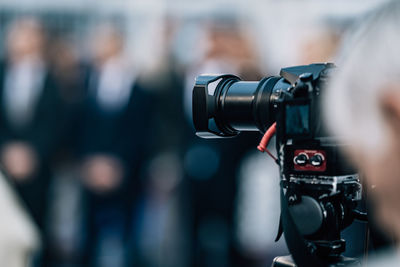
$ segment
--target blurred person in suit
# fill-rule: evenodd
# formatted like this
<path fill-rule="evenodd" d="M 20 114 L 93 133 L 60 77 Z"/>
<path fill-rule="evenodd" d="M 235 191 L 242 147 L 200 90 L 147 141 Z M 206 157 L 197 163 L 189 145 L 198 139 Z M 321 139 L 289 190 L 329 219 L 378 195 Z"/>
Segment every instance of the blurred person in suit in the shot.
<path fill-rule="evenodd" d="M 87 193 L 87 233 L 88 263 L 92 266 L 126 266 L 126 256 L 125 245 L 128 228 L 127 221 L 130 215 L 131 205 L 135 201 L 138 189 L 140 168 L 145 158 L 144 146 L 148 140 L 147 114 L 151 108 L 147 94 L 137 81 L 138 70 L 134 69 L 124 50 L 124 39 L 120 30 L 115 25 L 105 24 L 98 27 L 92 39 L 93 62 L 89 73 L 87 94 L 84 106 L 84 112 L 80 122 L 79 152 L 82 159 L 82 177 Z"/>
<path fill-rule="evenodd" d="M 78 174 L 79 170 L 78 146 L 79 134 L 79 123 L 83 114 L 86 91 L 87 67 L 79 58 L 76 42 L 67 34 L 60 35 L 53 34 L 49 47 L 49 63 L 51 67 L 60 97 L 60 113 L 58 117 L 60 132 L 57 148 L 52 163 L 53 177 L 49 186 L 49 203 L 46 227 L 46 233 L 48 238 L 49 248 L 46 260 L 49 266 L 55 266 L 73 264 L 82 264 L 84 252 L 83 245 L 84 236 L 83 234 L 85 206 L 83 202 L 83 186 Z"/>
<path fill-rule="evenodd" d="M 195 135 L 192 119 L 192 93 L 195 77 L 204 73 L 229 73 L 237 75 L 244 79 L 256 80 L 260 78 L 260 71 L 254 47 L 247 33 L 241 30 L 239 22 L 228 17 L 222 17 L 221 19 L 208 21 L 202 25 L 205 35 L 196 50 L 203 52 L 186 72 L 184 95 L 184 109 L 186 117 L 186 127 L 187 135 L 183 163 L 186 178 L 185 188 L 190 206 L 188 214 L 191 214 L 192 266 L 232 266 L 241 261 L 240 256 L 234 244 L 234 219 L 235 201 L 237 189 L 237 178 L 240 161 L 248 149 L 255 148 L 258 138 L 258 134 L 249 134 L 228 140 L 208 140 L 201 139 Z"/>
<path fill-rule="evenodd" d="M 0 130 L 1 162 L 6 170 L 15 181 L 16 187 L 38 225 L 44 228 L 48 186 L 50 176 L 50 163 L 57 144 L 58 132 L 59 99 L 55 85 L 45 57 L 45 36 L 43 28 L 39 21 L 32 18 L 23 18 L 14 22 L 10 27 L 7 34 L 7 51 L 5 60 L 0 63 Z"/>
<path fill-rule="evenodd" d="M 79 136 L 79 120 L 83 114 L 85 97 L 87 92 L 88 66 L 81 59 L 79 55 L 76 42 L 66 34 L 52 38 L 49 50 L 49 64 L 52 69 L 53 75 L 61 102 L 61 108 L 62 112 L 59 118 L 61 127 L 60 145 L 57 150 L 56 159 L 58 165 L 69 164 L 77 160 L 77 144 Z"/>
<path fill-rule="evenodd" d="M 142 179 L 143 183 L 139 200 L 134 208 L 134 216 L 132 220 L 133 227 L 131 244 L 133 253 L 131 259 L 134 266 L 156 267 L 160 266 L 169 267 L 179 267 L 188 266 L 190 253 L 190 242 L 188 234 L 188 215 L 186 206 L 190 205 L 184 196 L 186 188 L 182 187 L 183 175 L 183 160 L 184 142 L 187 132 L 184 131 L 186 122 L 183 110 L 183 66 L 176 56 L 174 49 L 177 39 L 177 33 L 181 26 L 180 21 L 173 17 L 167 17 L 162 22 L 162 33 L 158 36 L 161 40 L 158 44 L 161 50 L 156 65 L 141 76 L 141 81 L 148 89 L 152 98 L 152 112 L 146 115 L 151 122 L 151 142 L 146 146 L 149 153 L 149 159 L 146 163 Z"/>

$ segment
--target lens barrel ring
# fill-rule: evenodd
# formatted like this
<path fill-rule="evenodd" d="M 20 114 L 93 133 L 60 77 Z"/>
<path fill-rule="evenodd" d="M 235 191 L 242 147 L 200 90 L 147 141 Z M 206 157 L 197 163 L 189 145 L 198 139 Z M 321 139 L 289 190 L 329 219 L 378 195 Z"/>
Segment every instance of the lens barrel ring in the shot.
<path fill-rule="evenodd" d="M 234 76 L 223 80 L 219 83 L 214 95 L 215 97 L 216 113 L 215 120 L 216 124 L 221 131 L 228 135 L 232 135 L 234 136 L 239 134 L 239 131 L 236 130 L 228 124 L 226 123 L 226 119 L 224 111 L 225 109 L 225 100 L 228 93 L 230 87 L 235 83 L 242 80 L 238 77 Z"/>
<path fill-rule="evenodd" d="M 253 107 L 253 114 L 257 128 L 264 133 L 272 123 L 272 118 L 271 120 L 272 114 L 273 105 L 271 105 L 271 95 L 276 84 L 281 78 L 279 77 L 266 77 L 261 80 L 254 94 Z M 268 110 L 266 113 L 266 109 Z"/>

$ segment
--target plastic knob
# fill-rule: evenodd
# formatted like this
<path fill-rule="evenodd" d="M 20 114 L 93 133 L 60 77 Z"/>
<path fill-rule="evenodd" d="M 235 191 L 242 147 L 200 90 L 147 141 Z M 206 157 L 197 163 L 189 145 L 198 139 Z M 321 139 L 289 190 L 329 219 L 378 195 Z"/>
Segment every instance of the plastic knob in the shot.
<path fill-rule="evenodd" d="M 316 166 L 314 167 L 318 167 L 322 165 L 324 160 L 323 156 L 322 156 L 318 154 L 314 155 L 313 157 L 311 157 L 310 161 L 311 165 Z"/>
<path fill-rule="evenodd" d="M 295 165 L 296 164 L 300 166 L 303 166 L 307 164 L 308 162 L 308 156 L 305 154 L 300 154 L 298 155 L 294 158 Z"/>

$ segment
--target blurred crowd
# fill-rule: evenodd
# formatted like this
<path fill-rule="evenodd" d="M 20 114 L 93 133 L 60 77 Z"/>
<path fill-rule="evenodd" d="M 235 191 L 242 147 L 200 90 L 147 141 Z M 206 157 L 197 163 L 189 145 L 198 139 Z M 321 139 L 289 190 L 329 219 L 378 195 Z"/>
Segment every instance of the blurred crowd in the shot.
<path fill-rule="evenodd" d="M 202 73 L 230 73 L 238 75 L 245 80 L 257 80 L 270 74 L 263 66 L 256 48 L 256 40 L 233 19 L 208 19 L 201 22 L 202 38 L 193 48 L 197 55 L 188 63 L 175 52 L 175 45 L 181 35 L 179 22 L 166 17 L 160 39 L 163 49 L 155 66 L 145 71 L 128 53 L 125 29 L 120 24 L 106 21 L 94 26 L 84 42 L 88 48 L 84 56 L 72 39 L 48 30 L 52 26 L 42 22 L 40 17 L 17 17 L 4 25 L 3 56 L 0 62 L 0 155 L 1 165 L 31 218 L 40 235 L 41 248 L 35 253 L 34 266 L 155 266 L 268 266 L 274 256 L 287 253 L 284 242 L 273 243 L 278 228 L 279 216 L 278 172 L 276 167 L 255 150 L 260 137 L 259 133 L 250 133 L 230 140 L 204 140 L 195 136 L 191 115 L 191 92 L 195 77 Z M 342 29 L 319 28 L 306 35 L 301 47 L 303 56 L 297 63 L 304 64 L 332 59 L 341 39 Z"/>

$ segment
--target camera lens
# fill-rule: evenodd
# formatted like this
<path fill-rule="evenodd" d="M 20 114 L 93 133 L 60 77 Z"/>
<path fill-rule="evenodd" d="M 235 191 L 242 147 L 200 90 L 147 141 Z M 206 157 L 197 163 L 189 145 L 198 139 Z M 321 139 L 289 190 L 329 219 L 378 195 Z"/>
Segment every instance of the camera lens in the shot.
<path fill-rule="evenodd" d="M 290 85 L 279 77 L 268 77 L 261 80 L 248 82 L 242 81 L 238 77 L 231 75 L 224 75 L 220 76 L 216 75 L 202 75 L 196 78 L 196 83 L 193 90 L 193 119 L 197 135 L 205 138 L 226 137 L 230 137 L 235 136 L 242 131 L 259 131 L 264 132 L 273 123 L 273 100 L 272 93 L 281 89 L 286 90 Z M 214 82 L 218 83 L 213 91 L 211 84 L 215 86 Z"/>

